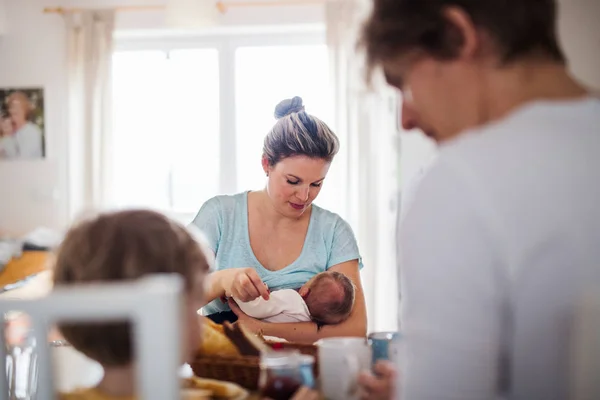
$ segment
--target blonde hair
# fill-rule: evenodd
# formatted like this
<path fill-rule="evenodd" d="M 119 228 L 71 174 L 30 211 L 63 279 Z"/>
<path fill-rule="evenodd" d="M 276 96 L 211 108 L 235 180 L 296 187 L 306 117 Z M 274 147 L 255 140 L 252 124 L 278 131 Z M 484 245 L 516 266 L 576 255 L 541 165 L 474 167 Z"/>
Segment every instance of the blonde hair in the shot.
<path fill-rule="evenodd" d="M 282 101 L 276 106 L 274 115 L 278 120 L 264 140 L 263 155 L 267 160 L 269 165 L 273 166 L 285 158 L 298 155 L 303 155 L 313 158 L 325 160 L 331 162 L 339 150 L 339 140 L 330 128 L 322 121 L 306 112 L 301 97 L 296 97 Z"/>
<path fill-rule="evenodd" d="M 100 215 L 82 222 L 70 229 L 58 251 L 55 266 L 54 279 L 55 285 L 64 285 L 135 280 L 145 275 L 159 273 L 175 273 L 183 276 L 186 291 L 190 292 L 197 281 L 196 274 L 208 271 L 210 266 L 210 260 L 192 235 L 182 226 L 170 220 L 162 214 L 145 210 L 129 210 Z M 66 340 L 85 355 L 105 366 L 120 366 L 129 364 L 133 357 L 130 326 L 127 322 L 83 324 L 63 323 L 58 326 Z"/>

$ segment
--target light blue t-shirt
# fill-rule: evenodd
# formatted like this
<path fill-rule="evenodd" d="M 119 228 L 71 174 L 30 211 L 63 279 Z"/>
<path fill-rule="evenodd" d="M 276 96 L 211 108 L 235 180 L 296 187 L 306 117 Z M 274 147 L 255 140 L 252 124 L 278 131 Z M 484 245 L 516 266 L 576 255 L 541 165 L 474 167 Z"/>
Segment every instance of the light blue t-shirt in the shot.
<path fill-rule="evenodd" d="M 263 281 L 273 290 L 294 288 L 298 289 L 314 276 L 338 264 L 353 260 L 359 260 L 359 268 L 363 268 L 355 236 L 349 224 L 336 214 L 323 209 L 313 204 L 306 238 L 300 255 L 292 264 L 278 271 L 270 271 L 263 267 L 255 256 L 250 245 L 248 225 L 248 192 L 228 196 L 218 196 L 209 200 L 203 205 L 192 223 L 202 230 L 206 236 L 209 246 L 215 253 L 217 271 L 232 268 L 254 267 Z M 203 315 L 229 310 L 228 306 L 218 299 L 203 307 Z"/>

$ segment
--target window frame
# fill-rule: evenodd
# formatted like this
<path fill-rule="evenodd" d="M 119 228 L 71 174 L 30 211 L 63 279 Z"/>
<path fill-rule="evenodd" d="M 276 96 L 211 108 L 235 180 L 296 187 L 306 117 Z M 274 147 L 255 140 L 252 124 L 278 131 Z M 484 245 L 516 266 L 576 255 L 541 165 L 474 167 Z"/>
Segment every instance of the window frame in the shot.
<path fill-rule="evenodd" d="M 201 33 L 159 31 L 155 32 L 123 32 L 115 34 L 114 52 L 154 50 L 166 52 L 183 49 L 217 49 L 219 56 L 219 109 L 220 139 L 219 149 L 220 153 L 219 178 L 219 193 L 235 193 L 237 189 L 237 170 L 236 157 L 231 158 L 231 152 L 236 150 L 236 136 L 235 61 L 236 50 L 241 47 L 301 46 L 326 44 L 326 33 L 324 24 L 306 24 L 294 26 L 256 27 L 234 28 L 235 27 L 208 29 Z M 166 214 L 185 223 L 189 223 L 195 216 L 196 212 L 192 213 L 173 210 L 160 210 Z"/>

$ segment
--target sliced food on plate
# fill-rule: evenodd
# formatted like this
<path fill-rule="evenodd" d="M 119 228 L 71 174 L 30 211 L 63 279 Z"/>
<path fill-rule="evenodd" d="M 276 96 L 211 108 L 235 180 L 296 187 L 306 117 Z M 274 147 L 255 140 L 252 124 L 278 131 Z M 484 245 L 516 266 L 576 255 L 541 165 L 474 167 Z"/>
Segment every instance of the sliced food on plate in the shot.
<path fill-rule="evenodd" d="M 193 376 L 184 380 L 182 388 L 182 398 L 185 400 L 209 399 L 230 400 L 242 400 L 247 398 L 249 394 L 245 389 L 234 383 L 210 379 L 201 378 Z M 192 397 L 196 395 L 198 397 Z"/>

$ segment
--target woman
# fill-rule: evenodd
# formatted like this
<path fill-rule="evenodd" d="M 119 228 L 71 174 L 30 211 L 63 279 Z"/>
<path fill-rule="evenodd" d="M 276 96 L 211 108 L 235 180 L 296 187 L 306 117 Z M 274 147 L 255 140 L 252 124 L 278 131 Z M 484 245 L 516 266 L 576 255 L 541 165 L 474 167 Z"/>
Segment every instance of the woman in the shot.
<path fill-rule="evenodd" d="M 218 313 L 230 311 L 225 319 L 237 319 L 253 331 L 297 342 L 313 342 L 325 336 L 364 336 L 366 332 L 366 310 L 359 271 L 362 265 L 355 237 L 349 225 L 339 216 L 312 204 L 319 193 L 331 163 L 339 148 L 338 139 L 328 126 L 317 118 L 306 113 L 300 97 L 281 101 L 275 109 L 275 116 L 278 120 L 264 140 L 262 166 L 267 178 L 266 187 L 262 190 L 212 198 L 203 205 L 193 223 L 204 231 L 217 259 L 218 270 L 209 276 L 208 303 L 202 312 L 216 320 Z M 233 302 L 225 303 L 223 297 L 236 297 L 243 301 L 251 301 L 261 296 L 268 300 L 270 290 L 289 288 L 300 289 L 300 294 L 305 296 L 307 289 L 302 287 L 310 278 L 326 270 L 337 271 L 349 277 L 356 287 L 356 297 L 354 309 L 349 319 L 344 323 L 319 329 L 315 323 L 272 324 L 256 320 L 246 315 Z"/>
<path fill-rule="evenodd" d="M 18 157 L 30 159 L 39 158 L 43 158 L 43 140 L 42 133 L 39 127 L 29 120 L 33 111 L 32 105 L 27 96 L 22 92 L 13 92 L 8 98 L 9 114 L 15 130 L 14 136 L 18 151 Z"/>

